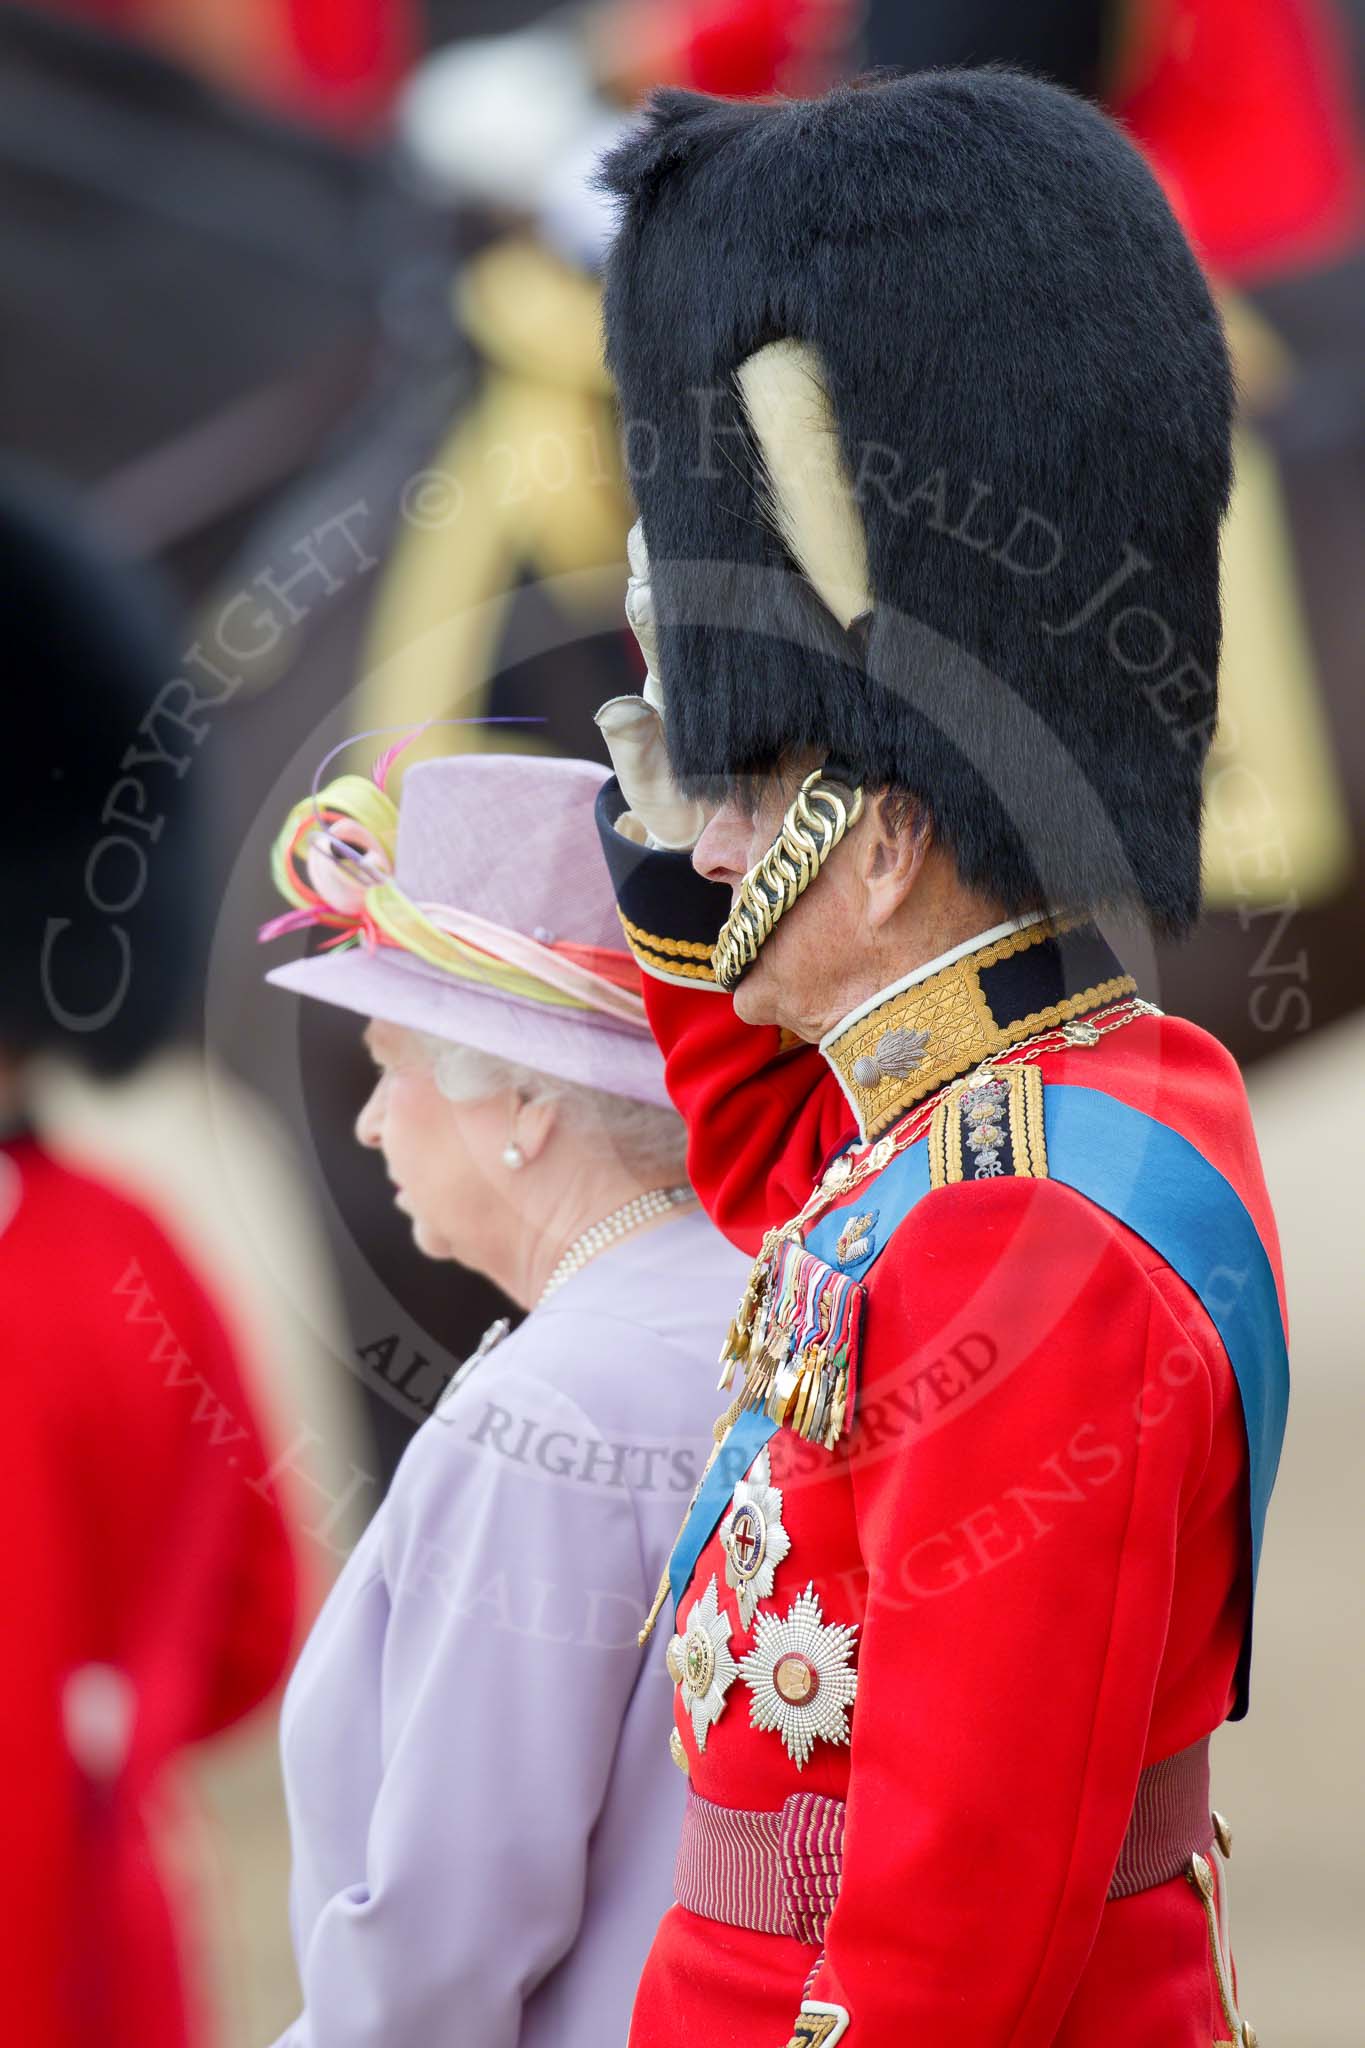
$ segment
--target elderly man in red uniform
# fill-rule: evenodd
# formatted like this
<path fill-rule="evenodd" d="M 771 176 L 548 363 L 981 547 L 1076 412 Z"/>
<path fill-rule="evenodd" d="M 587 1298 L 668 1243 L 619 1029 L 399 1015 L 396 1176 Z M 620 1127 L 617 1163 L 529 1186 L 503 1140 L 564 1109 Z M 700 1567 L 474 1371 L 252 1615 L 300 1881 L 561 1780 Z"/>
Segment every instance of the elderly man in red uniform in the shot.
<path fill-rule="evenodd" d="M 756 1263 L 721 1352 L 728 1408 L 657 1603 L 677 1705 L 671 1749 L 691 1786 L 675 1892 L 639 1989 L 632 2048 L 829 2048 L 1254 2046 L 1237 2006 L 1226 1920 L 1226 1826 L 1209 1808 L 1208 1738 L 1245 1707 L 1252 1584 L 1288 1393 L 1279 1253 L 1240 1076 L 1218 1044 L 1145 1000 L 1096 920 L 1117 912 L 1139 960 L 1146 930 L 1185 931 L 1199 912 L 1200 771 L 1216 720 L 1219 526 L 1228 491 L 1230 386 L 1221 332 L 1197 266 L 1151 177 L 1115 129 L 1086 103 L 1021 76 L 945 72 L 762 107 L 667 93 L 606 168 L 623 208 L 607 281 L 608 344 L 642 516 L 628 608 L 651 667 L 645 692 L 599 714 L 620 778 L 603 792 L 602 836 L 705 1202 Z"/>

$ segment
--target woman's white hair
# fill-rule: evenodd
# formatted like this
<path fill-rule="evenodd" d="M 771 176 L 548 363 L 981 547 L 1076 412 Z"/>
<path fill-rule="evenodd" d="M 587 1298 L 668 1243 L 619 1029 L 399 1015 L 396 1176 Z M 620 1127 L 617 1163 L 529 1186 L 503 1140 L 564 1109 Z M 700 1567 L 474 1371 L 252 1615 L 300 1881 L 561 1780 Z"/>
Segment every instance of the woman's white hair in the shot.
<path fill-rule="evenodd" d="M 538 1072 L 528 1066 L 427 1034 L 413 1032 L 412 1036 L 429 1058 L 436 1087 L 443 1096 L 455 1102 L 481 1101 L 508 1088 L 528 1101 L 553 1100 L 569 1128 L 584 1141 L 615 1153 L 631 1168 L 674 1184 L 686 1181 L 686 1129 L 674 1109 L 620 1096 Z"/>

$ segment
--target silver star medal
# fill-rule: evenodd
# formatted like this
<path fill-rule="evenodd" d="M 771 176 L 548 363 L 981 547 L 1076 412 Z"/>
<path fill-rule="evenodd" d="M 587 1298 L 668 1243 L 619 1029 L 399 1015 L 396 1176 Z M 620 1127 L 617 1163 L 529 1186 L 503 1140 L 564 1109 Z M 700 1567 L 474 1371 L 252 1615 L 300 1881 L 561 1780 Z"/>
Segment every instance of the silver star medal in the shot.
<path fill-rule="evenodd" d="M 731 1506 L 721 1524 L 719 1538 L 726 1555 L 725 1580 L 735 1593 L 744 1627 L 751 1628 L 758 1603 L 772 1596 L 777 1565 L 790 1553 L 790 1538 L 781 1521 L 783 1493 L 771 1484 L 770 1457 L 765 1445 L 748 1472 L 734 1487 Z"/>
<path fill-rule="evenodd" d="M 738 1671 L 729 1647 L 731 1632 L 728 1619 L 720 1612 L 717 1580 L 713 1573 L 705 1590 L 686 1613 L 683 1634 L 672 1637 L 666 1655 L 667 1668 L 681 1692 L 683 1703 L 689 1715 L 698 1752 L 704 1752 L 710 1727 L 717 1721 L 723 1709 L 726 1694 Z"/>
<path fill-rule="evenodd" d="M 785 1619 L 767 1612 L 757 1616 L 754 1646 L 738 1667 L 752 1694 L 751 1725 L 778 1733 L 799 1771 L 803 1768 L 817 1739 L 844 1746 L 849 1740 L 847 1713 L 856 1696 L 857 1674 L 851 1667 L 857 1625 L 825 1624 L 812 1584 L 795 1600 Z"/>

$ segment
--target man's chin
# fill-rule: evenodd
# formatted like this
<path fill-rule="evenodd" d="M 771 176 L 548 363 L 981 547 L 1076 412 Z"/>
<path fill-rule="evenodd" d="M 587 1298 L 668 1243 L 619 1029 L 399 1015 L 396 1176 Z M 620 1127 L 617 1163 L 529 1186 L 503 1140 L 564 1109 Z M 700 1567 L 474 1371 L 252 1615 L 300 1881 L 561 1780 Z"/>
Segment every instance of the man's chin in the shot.
<path fill-rule="evenodd" d="M 756 1026 L 772 1025 L 778 1021 L 775 997 L 771 984 L 771 976 L 763 962 L 758 961 L 740 981 L 733 994 L 733 1004 L 736 1015 L 746 1024 Z"/>

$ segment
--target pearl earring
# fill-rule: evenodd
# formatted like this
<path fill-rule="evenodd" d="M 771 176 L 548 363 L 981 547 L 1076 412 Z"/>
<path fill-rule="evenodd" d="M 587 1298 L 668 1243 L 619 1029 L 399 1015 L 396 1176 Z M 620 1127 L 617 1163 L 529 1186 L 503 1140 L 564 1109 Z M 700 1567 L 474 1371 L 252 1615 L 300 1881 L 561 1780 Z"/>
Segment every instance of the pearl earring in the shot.
<path fill-rule="evenodd" d="M 502 1151 L 502 1161 L 509 1170 L 517 1170 L 524 1166 L 525 1158 L 521 1148 L 513 1141 L 509 1141 Z"/>

